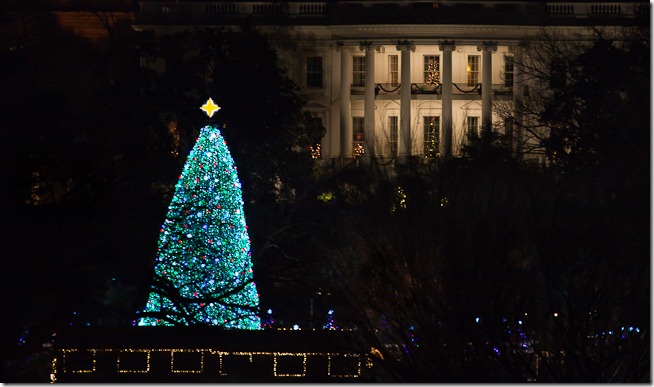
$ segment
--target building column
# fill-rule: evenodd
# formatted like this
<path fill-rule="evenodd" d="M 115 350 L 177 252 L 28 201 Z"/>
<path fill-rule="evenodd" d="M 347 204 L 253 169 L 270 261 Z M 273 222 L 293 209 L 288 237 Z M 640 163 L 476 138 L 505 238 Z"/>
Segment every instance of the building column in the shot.
<path fill-rule="evenodd" d="M 398 157 L 402 160 L 411 155 L 412 144 L 411 131 L 411 51 L 415 51 L 415 45 L 407 41 L 399 42 L 396 48 L 401 53 L 400 106 L 400 144 Z"/>
<path fill-rule="evenodd" d="M 524 74 L 522 70 L 523 56 L 524 47 L 520 46 L 512 46 L 511 50 L 514 54 L 514 59 L 513 63 L 514 67 L 513 91 L 514 117 L 513 129 L 514 127 L 513 139 L 515 144 L 514 151 L 518 158 L 522 157 L 523 148 L 524 108 L 523 104 L 524 94 Z"/>
<path fill-rule="evenodd" d="M 360 51 L 365 51 L 365 68 L 364 101 L 364 157 L 369 158 L 374 158 L 376 153 L 375 150 L 375 105 L 374 60 L 374 52 L 375 48 L 372 44 L 372 42 L 361 42 L 360 47 Z"/>
<path fill-rule="evenodd" d="M 482 136 L 490 134 L 492 130 L 492 103 L 491 99 L 492 93 L 492 53 L 497 50 L 496 42 L 483 42 L 482 46 L 477 46 L 477 50 L 482 52 L 482 94 L 481 92 L 482 100 Z"/>
<path fill-rule="evenodd" d="M 341 44 L 336 47 L 340 54 L 340 114 L 339 118 L 340 126 L 340 148 L 339 153 L 341 158 L 352 158 L 352 143 L 353 139 L 351 109 L 351 59 L 350 51 Z"/>
<path fill-rule="evenodd" d="M 452 154 L 453 130 L 452 107 L 452 53 L 455 49 L 454 41 L 444 41 L 438 46 L 443 53 L 442 86 L 442 107 L 439 144 L 440 159 L 445 160 L 451 158 Z"/>

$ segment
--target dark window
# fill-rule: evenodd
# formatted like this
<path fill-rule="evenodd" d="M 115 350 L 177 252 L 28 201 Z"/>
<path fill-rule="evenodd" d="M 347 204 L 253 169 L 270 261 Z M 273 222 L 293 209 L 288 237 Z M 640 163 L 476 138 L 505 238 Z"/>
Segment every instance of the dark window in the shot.
<path fill-rule="evenodd" d="M 467 131 L 469 139 L 477 138 L 479 134 L 479 117 L 467 117 Z"/>
<path fill-rule="evenodd" d="M 312 56 L 306 58 L 306 83 L 307 87 L 323 88 L 323 72 L 322 57 L 318 56 Z"/>
<path fill-rule="evenodd" d="M 504 128 L 506 139 L 507 148 L 510 150 L 514 149 L 513 148 L 513 119 L 510 117 L 504 119 Z"/>
<path fill-rule="evenodd" d="M 565 64 L 561 61 L 557 61 L 552 63 L 551 67 L 550 78 L 550 88 L 562 88 L 566 86 L 566 69 Z"/>

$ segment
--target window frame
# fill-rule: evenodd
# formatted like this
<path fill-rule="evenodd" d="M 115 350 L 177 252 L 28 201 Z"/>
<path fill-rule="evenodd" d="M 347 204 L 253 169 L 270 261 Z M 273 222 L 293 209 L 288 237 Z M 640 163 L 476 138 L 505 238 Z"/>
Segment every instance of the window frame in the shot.
<path fill-rule="evenodd" d="M 514 150 L 513 149 L 514 140 L 513 142 L 514 125 L 514 121 L 513 117 L 505 117 L 504 120 L 504 136 L 505 134 L 507 148 L 510 150 Z"/>
<path fill-rule="evenodd" d="M 440 116 L 423 116 L 423 157 L 435 157 L 439 154 L 440 132 Z M 431 137 L 432 133 L 434 137 L 434 148 L 432 153 L 430 148 L 432 144 Z M 433 125 L 433 128 L 429 127 Z"/>
<path fill-rule="evenodd" d="M 399 133 L 399 116 L 388 116 L 389 130 L 389 142 L 388 140 L 389 145 L 390 157 L 397 157 L 398 153 Z"/>
<path fill-rule="evenodd" d="M 469 139 L 473 138 L 477 138 L 479 137 L 480 125 L 480 117 L 478 116 L 470 116 L 466 117 L 466 132 Z M 474 122 L 474 126 L 470 124 Z"/>
<path fill-rule="evenodd" d="M 365 126 L 365 118 L 361 117 L 353 116 L 352 119 L 352 148 L 354 149 L 356 145 L 360 144 L 362 145 L 364 144 Z"/>
<path fill-rule="evenodd" d="M 554 89 L 559 88 L 565 88 L 567 84 L 567 64 L 561 59 L 555 59 L 550 65 L 550 88 Z"/>
<path fill-rule="evenodd" d="M 324 81 L 323 76 L 324 70 L 323 61 L 323 57 L 318 55 L 311 55 L 305 57 L 305 83 L 307 87 L 320 89 L 324 88 Z M 318 59 L 313 65 L 320 64 L 314 69 L 312 65 L 312 61 Z M 314 85 L 315 80 L 319 80 Z"/>
<path fill-rule="evenodd" d="M 388 64 L 389 84 L 394 87 L 399 86 L 399 60 L 398 55 L 392 54 L 394 55 L 388 55 Z"/>
<path fill-rule="evenodd" d="M 309 145 L 310 150 L 312 159 L 319 160 L 323 158 L 322 153 L 322 142 L 323 141 L 319 140 L 314 143 Z M 324 128 L 324 118 L 321 113 L 321 115 L 312 115 L 311 119 L 313 123 L 321 128 Z"/>
<path fill-rule="evenodd" d="M 481 57 L 480 55 L 467 55 L 467 86 L 472 87 L 476 86 L 479 82 L 479 77 Z M 473 64 L 475 68 L 473 69 Z"/>
<path fill-rule="evenodd" d="M 511 55 L 506 55 L 504 58 L 504 87 L 513 87 L 514 81 L 514 57 Z"/>
<path fill-rule="evenodd" d="M 436 66 L 436 70 L 438 74 L 438 79 L 440 83 L 440 55 L 436 54 L 426 54 L 424 55 L 423 56 L 423 83 L 427 83 L 429 75 L 429 60 L 433 59 Z"/>
<path fill-rule="evenodd" d="M 356 55 L 352 57 L 352 85 L 355 87 L 361 87 L 365 86 L 366 73 L 365 70 L 366 60 L 365 56 L 360 55 Z"/>

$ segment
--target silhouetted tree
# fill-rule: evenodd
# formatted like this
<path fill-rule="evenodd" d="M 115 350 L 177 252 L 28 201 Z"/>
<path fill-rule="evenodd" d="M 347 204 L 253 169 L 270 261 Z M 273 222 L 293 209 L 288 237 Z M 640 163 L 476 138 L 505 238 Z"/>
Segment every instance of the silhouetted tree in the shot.
<path fill-rule="evenodd" d="M 0 95 L 4 100 L 0 122 L 5 130 L 0 143 L 3 218 L 0 224 L 3 245 L 7 246 L 2 273 L 3 299 L 2 310 L 6 323 L 2 331 L 2 355 L 13 356 L 20 350 L 26 356 L 42 350 L 41 345 L 57 327 L 72 324 L 129 324 L 136 305 L 133 294 L 146 271 L 147 258 L 156 248 L 156 234 L 165 211 L 163 196 L 155 189 L 161 182 L 167 153 L 161 154 L 148 136 L 148 125 L 143 125 L 153 117 L 139 107 L 143 107 L 137 64 L 138 53 L 123 35 L 112 44 L 94 44 L 61 28 L 52 13 L 28 8 L 21 9 L 3 9 L 0 23 L 1 67 Z M 19 337 L 23 337 L 24 344 L 19 346 Z M 3 376 L 7 370 L 3 361 Z M 120 33 L 134 33 L 131 29 Z"/>

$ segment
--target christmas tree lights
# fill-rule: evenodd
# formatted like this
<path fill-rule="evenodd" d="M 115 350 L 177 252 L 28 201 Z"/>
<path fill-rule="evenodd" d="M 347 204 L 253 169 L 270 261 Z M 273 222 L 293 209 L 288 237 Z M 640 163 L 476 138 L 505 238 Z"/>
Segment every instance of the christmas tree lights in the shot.
<path fill-rule="evenodd" d="M 187 160 L 178 182 L 165 220 L 160 230 L 154 282 L 147 304 L 138 321 L 139 326 L 206 324 L 239 329 L 260 329 L 260 319 L 258 315 L 259 299 L 253 278 L 249 238 L 243 210 L 241 187 L 236 167 L 226 144 L 218 128 L 210 125 L 202 128 L 198 139 Z"/>

